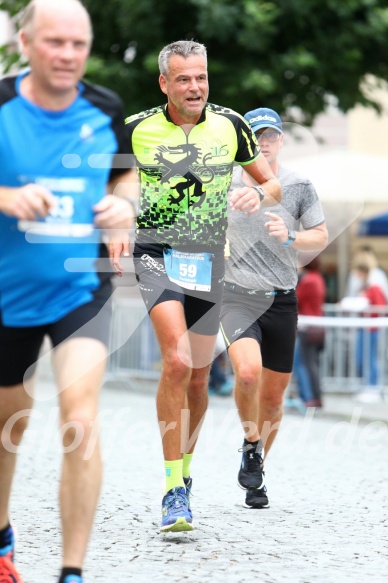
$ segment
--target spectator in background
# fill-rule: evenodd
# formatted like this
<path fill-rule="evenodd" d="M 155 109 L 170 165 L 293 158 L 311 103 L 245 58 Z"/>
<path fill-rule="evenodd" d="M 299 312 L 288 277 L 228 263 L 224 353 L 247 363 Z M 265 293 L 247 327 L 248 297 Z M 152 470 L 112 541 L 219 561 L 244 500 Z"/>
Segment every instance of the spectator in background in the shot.
<path fill-rule="evenodd" d="M 210 370 L 208 391 L 209 395 L 228 396 L 232 394 L 234 385 L 233 378 L 230 378 L 230 374 L 228 374 L 228 368 L 230 369 L 228 356 L 225 350 L 225 346 L 221 332 L 219 332 L 217 336 L 215 350 L 215 355 L 212 362 Z"/>
<path fill-rule="evenodd" d="M 359 370 L 359 374 L 363 377 L 366 389 L 358 393 L 356 397 L 359 401 L 364 403 L 373 402 L 380 400 L 380 396 L 378 391 L 379 375 L 378 346 L 378 342 L 379 332 L 378 328 L 372 328 L 368 330 L 360 329 L 357 335 L 357 342 L 356 355 Z M 387 304 L 386 298 L 380 285 L 370 283 L 370 274 L 371 270 L 369 265 L 365 263 L 360 263 L 355 266 L 356 275 L 362 283 L 362 285 L 359 295 L 367 299 L 369 306 L 383 306 Z M 377 317 L 379 313 L 368 313 L 367 315 L 371 317 Z"/>
<path fill-rule="evenodd" d="M 381 289 L 387 301 L 388 301 L 388 278 L 386 273 L 378 264 L 378 260 L 375 252 L 371 246 L 364 245 L 357 250 L 352 260 L 352 268 L 349 275 L 346 288 L 346 297 L 357 297 L 365 286 L 365 281 L 364 277 L 357 268 L 357 265 L 363 264 L 367 266 L 369 271 L 368 282 L 371 285 L 378 285 Z"/>
<path fill-rule="evenodd" d="M 319 366 L 320 353 L 324 345 L 324 328 L 311 326 L 312 327 L 301 328 L 298 333 L 298 346 L 300 362 L 299 366 L 304 366 L 308 376 L 311 392 L 312 399 L 306 401 L 306 406 L 322 407 L 322 403 L 321 384 Z M 322 316 L 326 292 L 326 287 L 324 279 L 320 272 L 320 266 L 318 258 L 314 258 L 311 262 L 304 266 L 303 270 L 296 289 L 298 304 L 298 311 L 299 315 Z M 300 395 L 309 395 L 305 388 L 301 387 Z M 295 370 L 295 374 L 298 380 L 298 372 Z M 298 360 L 294 363 L 298 366 Z"/>
<path fill-rule="evenodd" d="M 295 346 L 293 368 L 293 379 L 296 385 L 298 397 L 302 402 L 304 406 L 309 406 L 313 399 L 313 394 L 309 375 L 301 355 L 299 338 L 297 336 Z M 298 269 L 298 284 L 303 274 L 303 269 L 299 264 Z M 299 405 L 298 401 L 295 402 L 293 398 L 291 398 L 288 405 L 292 406 Z"/>
<path fill-rule="evenodd" d="M 234 383 L 233 379 L 228 378 L 227 371 L 226 373 L 227 363 L 226 358 L 227 356 L 225 351 L 214 358 L 211 366 L 209 378 L 209 394 L 213 395 L 226 396 L 230 396 L 233 392 Z"/>
<path fill-rule="evenodd" d="M 295 347 L 293 367 L 293 377 L 295 381 L 297 389 L 297 394 L 304 407 L 316 406 L 315 402 L 309 374 L 306 366 L 302 357 L 300 346 L 300 340 L 297 336 Z M 295 406 L 295 402 L 294 399 L 290 399 L 289 404 L 291 406 Z M 300 405 L 297 400 L 296 406 Z"/>

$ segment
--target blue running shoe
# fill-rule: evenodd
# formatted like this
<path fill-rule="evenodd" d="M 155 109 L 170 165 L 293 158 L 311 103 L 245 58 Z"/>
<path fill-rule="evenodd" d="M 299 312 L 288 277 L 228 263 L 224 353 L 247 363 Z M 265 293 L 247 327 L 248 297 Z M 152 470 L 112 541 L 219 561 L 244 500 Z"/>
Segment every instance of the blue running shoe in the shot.
<path fill-rule="evenodd" d="M 23 583 L 22 579 L 15 566 L 13 562 L 14 560 L 15 540 L 14 531 L 11 525 L 7 531 L 5 535 L 5 546 L 0 549 L 0 583 Z"/>
<path fill-rule="evenodd" d="M 14 531 L 12 526 L 9 526 L 6 532 L 5 533 L 5 546 L 1 548 L 0 549 L 0 557 L 6 557 L 13 562 L 14 561 L 15 545 L 15 536 Z"/>
<path fill-rule="evenodd" d="M 190 498 L 192 495 L 192 485 L 193 481 L 191 477 L 187 478 L 183 478 L 183 479 L 185 485 L 186 493 L 188 501 L 188 509 L 191 515 L 192 515 L 192 513 L 190 505 Z"/>
<path fill-rule="evenodd" d="M 185 484 L 186 494 L 189 499 L 192 494 L 192 485 L 193 481 L 191 477 L 187 477 L 189 478 L 183 478 L 184 484 Z"/>
<path fill-rule="evenodd" d="M 162 501 L 162 515 L 161 532 L 181 532 L 193 530 L 192 519 L 192 514 L 189 505 L 188 496 L 184 487 L 176 487 L 169 490 L 165 495 Z"/>
<path fill-rule="evenodd" d="M 83 578 L 77 575 L 67 575 L 65 578 L 65 583 L 83 583 Z"/>

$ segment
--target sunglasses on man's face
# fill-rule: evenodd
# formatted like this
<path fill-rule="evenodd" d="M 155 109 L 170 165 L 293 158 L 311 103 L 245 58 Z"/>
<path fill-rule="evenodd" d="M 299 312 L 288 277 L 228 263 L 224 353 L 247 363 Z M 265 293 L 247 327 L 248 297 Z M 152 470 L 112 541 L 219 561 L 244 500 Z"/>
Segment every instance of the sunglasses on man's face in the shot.
<path fill-rule="evenodd" d="M 260 142 L 264 139 L 268 140 L 270 142 L 274 142 L 278 141 L 280 137 L 280 133 L 276 131 L 274 131 L 268 130 L 270 131 L 257 132 L 256 135 L 258 141 Z"/>

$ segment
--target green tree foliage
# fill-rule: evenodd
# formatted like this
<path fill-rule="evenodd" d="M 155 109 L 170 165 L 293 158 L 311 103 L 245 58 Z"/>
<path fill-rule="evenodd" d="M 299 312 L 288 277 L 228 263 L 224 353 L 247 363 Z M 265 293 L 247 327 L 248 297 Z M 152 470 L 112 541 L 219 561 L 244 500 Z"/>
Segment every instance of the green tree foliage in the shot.
<path fill-rule="evenodd" d="M 270 106 L 283 113 L 294 105 L 302 110 L 307 124 L 325 108 L 329 94 L 337 98 L 340 109 L 346 111 L 358 104 L 377 106 L 368 100 L 361 87 L 366 75 L 370 74 L 388 81 L 388 5 L 386 0 L 156 0 L 83 0 L 92 17 L 95 35 L 92 54 L 87 73 L 90 80 L 113 88 L 123 97 L 128 114 L 162 103 L 166 99 L 159 90 L 157 58 L 160 48 L 177 39 L 194 39 L 205 44 L 208 50 L 210 89 L 210 101 L 230 107 L 242 113 L 258 106 Z M 0 0 L 0 8 L 7 9 L 14 14 L 25 4 L 26 0 Z"/>

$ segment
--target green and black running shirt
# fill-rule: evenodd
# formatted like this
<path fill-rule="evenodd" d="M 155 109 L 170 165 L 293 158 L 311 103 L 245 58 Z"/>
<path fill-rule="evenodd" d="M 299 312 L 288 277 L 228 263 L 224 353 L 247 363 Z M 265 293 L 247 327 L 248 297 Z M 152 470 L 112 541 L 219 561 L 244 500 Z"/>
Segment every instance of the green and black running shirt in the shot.
<path fill-rule="evenodd" d="M 137 242 L 156 243 L 182 247 L 196 245 L 205 246 L 224 245 L 227 224 L 227 198 L 235 162 L 244 166 L 254 161 L 261 153 L 255 136 L 242 116 L 232 110 L 208 103 L 205 107 L 200 119 L 187 135 L 182 127 L 175 125 L 169 117 L 166 104 L 134 115 L 126 119 L 130 134 L 132 151 L 136 158 L 140 184 L 140 211 L 137 221 Z"/>

